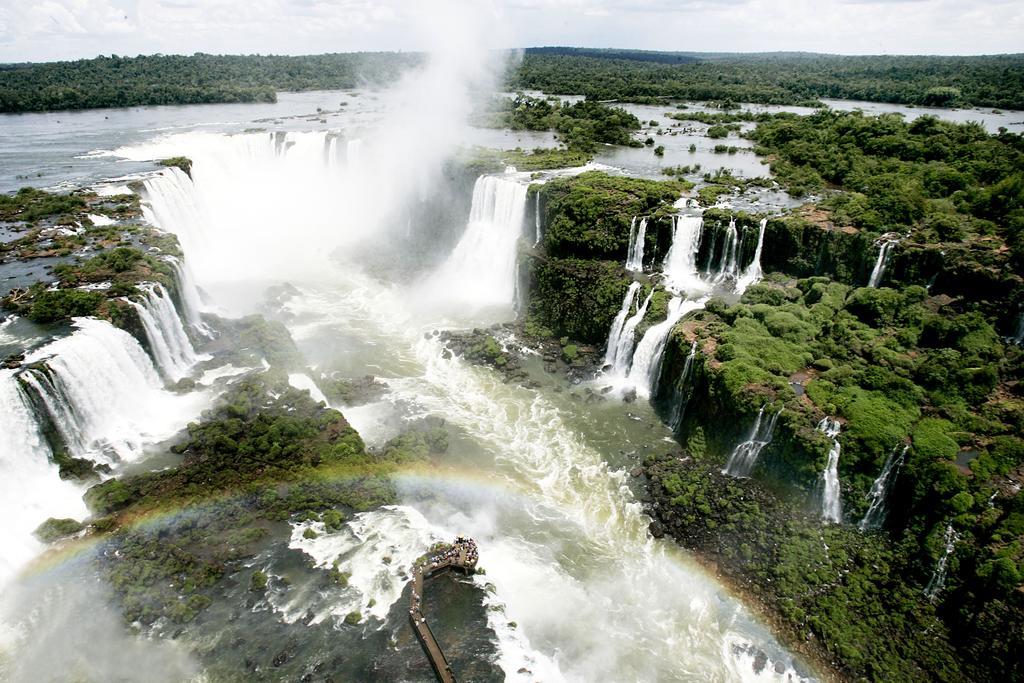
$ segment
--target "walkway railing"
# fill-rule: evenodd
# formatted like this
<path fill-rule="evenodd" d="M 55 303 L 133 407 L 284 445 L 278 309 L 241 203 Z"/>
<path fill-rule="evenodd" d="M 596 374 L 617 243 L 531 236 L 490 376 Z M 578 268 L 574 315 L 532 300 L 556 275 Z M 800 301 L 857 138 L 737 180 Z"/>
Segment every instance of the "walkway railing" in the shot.
<path fill-rule="evenodd" d="M 475 570 L 478 558 L 476 544 L 470 539 L 458 537 L 455 543 L 444 547 L 435 555 L 425 561 L 415 565 L 413 571 L 413 584 L 409 614 L 411 624 L 439 680 L 443 683 L 455 683 L 456 679 L 446 658 L 424 618 L 421 608 L 425 580 L 450 569 L 456 569 L 468 574 Z"/>

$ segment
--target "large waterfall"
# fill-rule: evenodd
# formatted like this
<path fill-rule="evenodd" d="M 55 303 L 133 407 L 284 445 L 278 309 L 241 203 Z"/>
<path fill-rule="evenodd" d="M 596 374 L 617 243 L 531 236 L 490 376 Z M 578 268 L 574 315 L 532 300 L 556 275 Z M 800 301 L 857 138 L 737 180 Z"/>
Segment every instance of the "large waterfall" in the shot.
<path fill-rule="evenodd" d="M 610 373 L 614 376 L 624 378 L 628 376 L 634 357 L 633 352 L 636 344 L 635 335 L 635 329 L 645 316 L 649 305 L 656 290 L 652 287 L 650 291 L 634 314 L 626 319 L 615 341 L 614 352 L 610 345 L 606 353 L 606 362 L 611 365 Z M 609 345 L 613 341 L 610 336 Z"/>
<path fill-rule="evenodd" d="M 741 293 L 745 291 L 751 285 L 761 280 L 763 274 L 761 262 L 765 233 L 768 220 L 767 218 L 762 218 L 759 225 L 759 232 L 758 239 L 753 259 L 738 279 L 737 284 L 737 291 Z"/>
<path fill-rule="evenodd" d="M 625 323 L 637 297 L 637 293 L 641 286 L 639 282 L 633 281 L 628 288 L 621 307 L 619 311 L 613 320 L 606 346 L 606 351 L 604 361 L 605 365 L 614 366 Z"/>
<path fill-rule="evenodd" d="M 739 274 L 739 234 L 733 217 L 729 223 L 722 237 L 721 248 L 716 263 L 714 249 L 709 256 L 709 269 L 706 274 L 716 283 L 724 282 L 728 280 L 737 278 Z"/>
<path fill-rule="evenodd" d="M 0 528 L 0 542 L 4 550 L 0 557 L 0 588 L 42 548 L 31 532 L 49 517 L 82 519 L 87 513 L 79 486 L 59 478 L 58 467 L 51 462 L 51 451 L 41 433 L 31 404 L 13 370 L 0 370 L 0 485 L 0 515 L 4 521 Z"/>
<path fill-rule="evenodd" d="M 781 409 L 766 420 L 764 418 L 765 408 L 763 404 L 758 413 L 755 423 L 746 440 L 737 445 L 730 456 L 722 473 L 736 477 L 745 478 L 751 475 L 760 453 L 771 441 L 776 423 L 781 413 Z"/>
<path fill-rule="evenodd" d="M 41 401 L 71 454 L 112 464 L 120 460 L 132 460 L 140 455 L 145 444 L 169 437 L 196 413 L 202 396 L 177 396 L 163 390 L 163 383 L 148 355 L 131 335 L 101 320 L 78 318 L 74 323 L 77 331 L 35 351 L 26 358 L 26 364 L 41 364 L 22 373 L 20 377 Z"/>
<path fill-rule="evenodd" d="M 185 321 L 193 332 L 202 337 L 211 338 L 212 333 L 208 326 L 200 319 L 203 306 L 201 298 L 190 268 L 187 264 L 172 256 L 168 256 L 164 258 L 173 268 L 176 276 L 179 293 Z"/>
<path fill-rule="evenodd" d="M 833 441 L 828 455 L 826 467 L 822 474 L 821 491 L 822 518 L 827 521 L 837 523 L 841 522 L 842 512 L 840 484 L 838 476 L 838 464 L 841 448 L 838 438 L 841 428 L 840 422 L 832 418 L 825 416 L 817 426 L 817 430 L 823 433 Z"/>
<path fill-rule="evenodd" d="M 175 382 L 188 375 L 198 359 L 193 347 L 187 336 L 173 303 L 165 289 L 157 283 L 144 283 L 139 286 L 143 293 L 143 303 L 129 302 L 136 310 L 144 327 L 150 348 L 157 362 L 158 369 L 170 382 Z"/>
<path fill-rule="evenodd" d="M 479 310 L 490 307 L 509 307 L 514 303 L 517 259 L 516 245 L 523 231 L 528 185 L 515 173 L 501 176 L 488 175 L 479 177 L 474 186 L 471 212 L 465 232 L 448 258 L 436 272 L 426 279 L 425 291 L 440 301 L 453 302 Z"/>
<path fill-rule="evenodd" d="M 673 297 L 668 304 L 668 312 L 665 320 L 649 328 L 637 345 L 628 374 L 628 380 L 636 390 L 638 396 L 648 398 L 656 393 L 661 370 L 663 356 L 668 337 L 677 322 L 688 313 L 703 307 L 706 299 L 695 300 Z"/>
<path fill-rule="evenodd" d="M 647 217 L 640 218 L 638 224 L 638 217 L 634 217 L 631 222 L 629 243 L 627 253 L 627 258 L 625 264 L 625 268 L 630 271 L 639 272 L 643 271 L 643 263 L 644 251 L 648 221 Z"/>
<path fill-rule="evenodd" d="M 858 525 L 861 530 L 881 527 L 887 514 L 887 501 L 909 447 L 905 444 L 901 449 L 899 445 L 891 451 L 884 464 L 882 471 L 874 481 L 868 494 L 869 508 Z"/>
<path fill-rule="evenodd" d="M 667 286 L 675 291 L 693 294 L 705 291 L 709 284 L 702 279 L 696 262 L 702 239 L 703 220 L 701 216 L 674 216 L 673 221 L 673 234 L 672 241 L 663 266 Z"/>

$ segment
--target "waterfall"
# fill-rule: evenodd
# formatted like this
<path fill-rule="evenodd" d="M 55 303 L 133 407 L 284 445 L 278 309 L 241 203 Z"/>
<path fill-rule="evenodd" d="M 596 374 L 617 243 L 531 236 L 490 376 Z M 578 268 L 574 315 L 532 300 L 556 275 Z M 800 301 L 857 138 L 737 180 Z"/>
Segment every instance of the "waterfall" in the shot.
<path fill-rule="evenodd" d="M 652 287 L 646 298 L 633 316 L 629 317 L 623 325 L 614 349 L 614 354 L 610 355 L 611 373 L 619 377 L 628 377 L 633 358 L 633 350 L 636 342 L 635 337 L 635 329 L 645 316 L 651 299 L 656 289 Z M 611 349 L 605 352 L 608 359 Z"/>
<path fill-rule="evenodd" d="M 736 446 L 722 472 L 731 476 L 744 478 L 749 477 L 763 448 L 770 443 L 777 420 L 781 413 L 781 409 L 765 421 L 764 416 L 765 407 L 763 404 L 757 416 L 755 423 L 747 439 Z"/>
<path fill-rule="evenodd" d="M 865 515 L 858 525 L 861 530 L 881 527 L 887 514 L 886 504 L 888 496 L 897 478 L 909 446 L 905 446 L 901 449 L 897 445 L 887 458 L 880 474 L 874 481 L 868 495 L 869 507 Z"/>
<path fill-rule="evenodd" d="M 616 353 L 626 319 L 633 305 L 636 298 L 637 292 L 641 286 L 639 282 L 633 282 L 630 285 L 624 298 L 622 306 L 613 321 L 610 331 L 606 347 L 606 351 L 604 361 L 604 365 L 614 365 Z"/>
<path fill-rule="evenodd" d="M 713 282 L 717 284 L 731 278 L 735 279 L 739 275 L 738 255 L 739 237 L 734 218 L 732 218 L 722 238 L 722 248 L 717 265 L 712 272 L 708 273 L 709 277 L 714 272 Z M 709 267 L 714 262 L 710 260 Z M 714 253 L 710 254 L 713 260 Z"/>
<path fill-rule="evenodd" d="M 71 455 L 113 464 L 119 460 L 131 460 L 141 454 L 143 444 L 171 436 L 196 410 L 203 397 L 173 395 L 163 390 L 161 380 L 149 356 L 132 336 L 102 320 L 78 318 L 73 321 L 76 331 L 71 335 L 54 341 L 30 354 L 25 361 L 25 365 L 42 364 L 21 373 L 20 377 L 43 405 Z"/>
<path fill-rule="evenodd" d="M 674 432 L 678 430 L 684 416 L 686 407 L 692 394 L 691 388 L 689 385 L 698 344 L 695 338 L 685 362 L 683 369 L 675 385 L 672 408 L 669 419 L 669 424 Z"/>
<path fill-rule="evenodd" d="M 202 307 L 201 298 L 190 269 L 187 264 L 172 256 L 168 256 L 164 259 L 172 266 L 176 276 L 185 321 L 194 332 L 209 339 L 213 337 L 213 333 L 201 319 L 200 314 Z"/>
<path fill-rule="evenodd" d="M 673 220 L 673 238 L 663 266 L 667 287 L 678 292 L 700 292 L 707 289 L 707 285 L 701 278 L 696 262 L 701 243 L 703 220 L 702 216 L 675 216 Z"/>
<path fill-rule="evenodd" d="M 758 240 L 753 259 L 738 280 L 736 286 L 738 293 L 742 294 L 750 286 L 761 280 L 763 275 L 761 264 L 764 238 L 768 219 L 763 217 L 760 222 Z"/>
<path fill-rule="evenodd" d="M 138 313 L 144 327 L 151 351 L 162 374 L 171 382 L 175 382 L 188 375 L 198 358 L 186 334 L 172 301 L 162 286 L 156 283 L 143 283 L 138 286 L 143 291 L 143 304 L 128 300 Z"/>
<path fill-rule="evenodd" d="M 827 521 L 835 523 L 840 523 L 842 515 L 841 493 L 838 475 L 838 464 L 841 448 L 838 438 L 841 426 L 837 420 L 825 416 L 817 426 L 817 430 L 822 432 L 833 441 L 829 453 L 826 467 L 822 474 L 822 518 Z"/>
<path fill-rule="evenodd" d="M 874 243 L 879 249 L 878 255 L 873 269 L 870 275 L 867 286 L 873 288 L 878 287 L 884 276 L 886 268 L 888 264 L 893 246 L 899 243 L 900 239 L 884 236 Z"/>
<path fill-rule="evenodd" d="M 346 162 L 349 167 L 356 167 L 361 163 L 362 140 L 357 138 L 355 139 L 348 140 L 346 144 Z"/>
<path fill-rule="evenodd" d="M 643 259 L 648 218 L 645 217 L 639 220 L 639 226 L 637 223 L 637 217 L 634 217 L 631 224 L 629 245 L 625 268 L 630 271 L 637 272 L 642 272 L 643 268 Z"/>
<path fill-rule="evenodd" d="M 541 241 L 542 237 L 541 209 L 540 205 L 541 203 L 541 196 L 539 192 L 535 194 L 535 199 L 534 206 L 535 210 L 534 214 L 535 232 L 535 237 L 534 246 L 538 246 Z"/>
<path fill-rule="evenodd" d="M 655 395 L 660 376 L 663 356 L 668 337 L 675 325 L 685 314 L 703 307 L 707 299 L 693 300 L 686 300 L 681 297 L 673 297 L 668 304 L 668 313 L 666 319 L 648 329 L 636 348 L 628 374 L 629 381 L 636 389 L 638 396 L 645 398 Z"/>
<path fill-rule="evenodd" d="M 488 175 L 478 178 L 474 188 L 469 222 L 462 237 L 444 264 L 428 280 L 428 291 L 443 301 L 452 298 L 478 308 L 489 306 L 512 306 L 515 296 L 517 255 L 516 244 L 522 232 L 528 186 L 513 177 Z"/>
<path fill-rule="evenodd" d="M 958 536 L 949 523 L 945 529 L 944 538 L 945 545 L 943 553 L 940 557 L 933 572 L 932 576 L 924 591 L 925 596 L 931 601 L 935 600 L 944 587 L 947 571 L 948 562 L 958 538 Z"/>
<path fill-rule="evenodd" d="M 301 391 L 304 390 L 308 392 L 313 400 L 328 406 L 331 404 L 314 380 L 304 373 L 291 373 L 288 377 L 288 381 L 290 386 Z"/>
<path fill-rule="evenodd" d="M 13 370 L 0 370 L 0 505 L 0 515 L 4 521 L 0 528 L 0 544 L 4 548 L 0 558 L 0 588 L 43 547 L 32 535 L 33 530 L 49 517 L 81 519 L 87 515 L 87 510 L 81 498 L 82 490 L 71 482 L 60 479 L 57 466 L 51 462 L 51 451 L 41 433 L 31 404 Z"/>
<path fill-rule="evenodd" d="M 144 180 L 145 195 L 149 200 L 142 203 L 141 208 L 144 218 L 151 224 L 176 235 L 184 251 L 190 254 L 201 254 L 207 243 L 204 227 L 208 224 L 191 178 L 181 170 L 175 167 L 164 168 L 159 174 Z"/>

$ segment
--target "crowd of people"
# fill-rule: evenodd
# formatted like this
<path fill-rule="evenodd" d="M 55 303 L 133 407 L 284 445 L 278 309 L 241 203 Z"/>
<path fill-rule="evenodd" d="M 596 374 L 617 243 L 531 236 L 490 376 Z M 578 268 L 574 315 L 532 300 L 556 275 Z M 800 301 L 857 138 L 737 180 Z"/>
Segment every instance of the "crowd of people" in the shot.
<path fill-rule="evenodd" d="M 446 544 L 439 548 L 437 554 L 433 555 L 425 564 L 418 564 L 418 570 L 430 572 L 437 569 L 446 562 L 458 562 L 461 555 L 465 553 L 464 560 L 458 564 L 467 567 L 475 567 L 479 558 L 477 544 L 473 539 L 459 535 L 452 544 Z M 421 597 L 416 591 L 414 584 L 409 613 L 417 623 L 422 623 L 423 619 L 419 612 Z"/>

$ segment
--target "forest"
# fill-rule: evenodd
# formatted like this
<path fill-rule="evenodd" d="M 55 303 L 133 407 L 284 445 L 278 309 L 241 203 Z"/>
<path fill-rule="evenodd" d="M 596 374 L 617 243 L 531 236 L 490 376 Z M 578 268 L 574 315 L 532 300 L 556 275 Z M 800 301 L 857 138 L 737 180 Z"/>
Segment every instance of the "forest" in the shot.
<path fill-rule="evenodd" d="M 932 106 L 973 106 L 1024 109 L 1024 55 L 953 57 L 923 56 L 847 56 L 794 53 L 736 54 L 599 50 L 576 48 L 529 48 L 520 59 L 510 58 L 506 78 L 508 88 L 541 90 L 550 94 L 585 95 L 590 99 L 647 102 L 671 99 L 814 105 L 823 97 Z M 131 57 L 107 56 L 69 62 L 0 65 L 0 112 L 13 112 L 171 104 L 275 101 L 276 92 L 348 88 L 391 81 L 405 67 L 422 59 L 421 54 L 380 52 L 292 56 L 255 55 L 225 56 L 198 53 L 190 56 L 160 55 Z"/>

